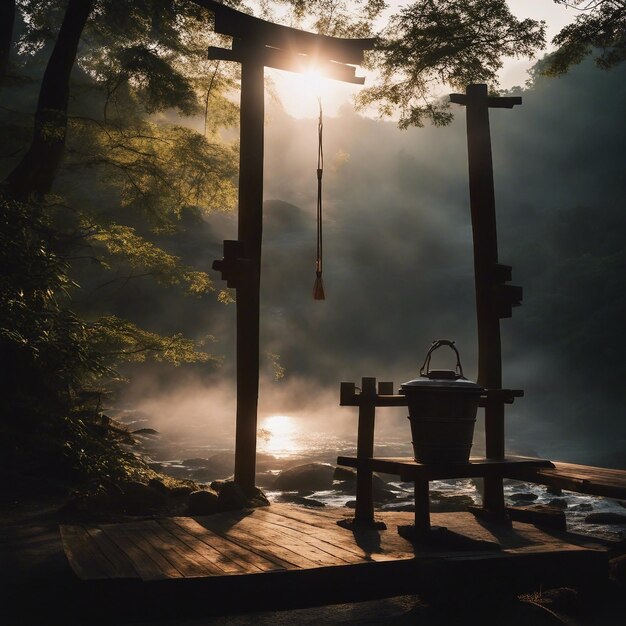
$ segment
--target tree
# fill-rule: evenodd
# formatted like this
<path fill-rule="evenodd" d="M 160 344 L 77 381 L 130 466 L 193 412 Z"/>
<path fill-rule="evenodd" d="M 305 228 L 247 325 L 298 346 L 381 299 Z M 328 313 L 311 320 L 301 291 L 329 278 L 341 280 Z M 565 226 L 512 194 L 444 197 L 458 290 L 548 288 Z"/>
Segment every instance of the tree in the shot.
<path fill-rule="evenodd" d="M 626 60 L 626 2 L 622 0 L 554 0 L 559 4 L 563 4 L 580 13 L 573 22 L 562 29 L 554 38 L 552 42 L 557 48 L 555 52 L 549 56 L 542 72 L 550 77 L 564 74 L 574 65 L 578 64 L 595 50 L 599 52 L 595 60 L 597 66 L 603 69 L 609 69 Z"/>
<path fill-rule="evenodd" d="M 439 89 L 444 85 L 457 89 L 464 89 L 465 85 L 475 82 L 488 82 L 494 89 L 497 85 L 497 73 L 505 56 L 532 56 L 544 43 L 545 23 L 530 19 L 518 20 L 510 11 L 505 0 L 422 0 L 404 8 L 390 20 L 373 57 L 371 65 L 381 73 L 379 83 L 361 92 L 358 100 L 361 106 L 376 104 L 381 115 L 391 115 L 395 110 L 400 113 L 399 127 L 420 126 L 428 119 L 437 125 L 445 124 L 451 120 L 448 104 L 438 99 Z"/>
<path fill-rule="evenodd" d="M 70 74 L 73 68 L 80 38 L 93 5 L 93 0 L 69 0 L 62 24 L 42 80 L 34 121 L 33 139 L 30 147 L 15 169 L 10 173 L 5 182 L 7 191 L 12 197 L 24 200 L 33 195 L 38 199 L 49 193 L 62 158 L 66 135 Z"/>
<path fill-rule="evenodd" d="M 5 0 L 0 6 L 0 87 L 3 83 L 8 71 L 13 33 L 13 28 L 16 11 L 15 0 Z"/>
<path fill-rule="evenodd" d="M 85 396 L 86 389 L 112 376 L 121 361 L 166 360 L 175 364 L 213 361 L 201 346 L 178 332 L 160 333 L 111 312 L 88 296 L 104 283 L 130 284 L 141 277 L 151 277 L 157 284 L 180 287 L 182 291 L 198 298 L 213 290 L 210 278 L 167 250 L 167 234 L 175 231 L 183 214 L 229 208 L 235 199 L 236 147 L 221 140 L 218 129 L 235 121 L 237 109 L 225 96 L 236 78 L 230 70 L 212 65 L 205 58 L 211 26 L 205 11 L 189 2 L 102 0 L 48 0 L 19 2 L 20 19 L 16 20 L 19 55 L 11 67 L 29 79 L 13 81 L 3 93 L 3 168 L 10 170 L 2 187 L 0 318 L 0 348 L 12 368 L 2 374 L 3 399 L 7 407 L 2 419 L 3 461 L 9 464 L 28 450 L 42 452 L 46 438 L 55 441 L 53 457 L 71 455 L 70 466 L 90 467 L 83 453 L 100 418 L 99 395 Z M 14 102 L 26 102 L 36 82 L 40 85 L 33 119 L 14 109 Z M 181 124 L 181 116 L 205 115 L 203 134 Z M 42 75 L 41 60 L 50 51 L 49 59 Z"/>

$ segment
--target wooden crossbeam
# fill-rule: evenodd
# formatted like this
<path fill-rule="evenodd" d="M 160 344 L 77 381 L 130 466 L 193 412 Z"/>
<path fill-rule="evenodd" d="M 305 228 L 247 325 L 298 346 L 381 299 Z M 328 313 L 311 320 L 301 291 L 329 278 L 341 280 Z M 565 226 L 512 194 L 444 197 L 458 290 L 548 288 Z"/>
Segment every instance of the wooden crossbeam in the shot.
<path fill-rule="evenodd" d="M 234 40 L 232 49 L 227 49 L 216 47 L 210 47 L 208 53 L 209 59 L 239 62 L 244 62 L 248 53 L 252 54 L 255 61 L 266 67 L 299 73 L 304 73 L 313 70 L 319 73 L 324 77 L 344 82 L 363 85 L 366 77 L 355 76 L 356 68 L 353 66 L 318 58 L 318 56 L 302 54 L 296 54 L 275 48 L 265 46 L 247 50 L 249 46 L 241 44 L 239 40 Z"/>
<path fill-rule="evenodd" d="M 194 0 L 194 2 L 214 12 L 215 16 L 215 29 L 217 33 L 265 46 L 282 49 L 292 54 L 303 54 L 310 55 L 331 61 L 358 65 L 363 61 L 364 51 L 374 47 L 375 39 L 371 38 L 347 39 L 321 35 L 269 22 L 240 12 L 212 0 Z"/>

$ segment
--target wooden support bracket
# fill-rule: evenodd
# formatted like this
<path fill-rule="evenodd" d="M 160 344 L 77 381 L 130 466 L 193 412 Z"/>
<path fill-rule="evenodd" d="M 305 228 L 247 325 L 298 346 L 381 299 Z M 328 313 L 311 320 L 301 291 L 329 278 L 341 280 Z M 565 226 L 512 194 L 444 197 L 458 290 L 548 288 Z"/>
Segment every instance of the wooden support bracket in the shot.
<path fill-rule="evenodd" d="M 512 404 L 516 398 L 524 397 L 524 390 L 500 389 L 487 389 L 482 392 L 479 402 L 479 407 L 485 407 L 491 402 L 499 402 L 505 404 Z"/>
<path fill-rule="evenodd" d="M 236 240 L 224 240 L 224 255 L 223 259 L 213 261 L 212 268 L 217 271 L 221 271 L 222 279 L 227 281 L 227 286 L 236 288 L 240 286 L 250 272 L 250 260 L 243 257 L 243 242 Z"/>

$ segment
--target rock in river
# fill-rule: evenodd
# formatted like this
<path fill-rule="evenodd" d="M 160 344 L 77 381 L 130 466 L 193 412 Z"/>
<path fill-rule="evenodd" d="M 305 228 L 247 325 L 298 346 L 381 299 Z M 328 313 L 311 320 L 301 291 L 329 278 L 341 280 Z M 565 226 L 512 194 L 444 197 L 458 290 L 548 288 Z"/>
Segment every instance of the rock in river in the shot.
<path fill-rule="evenodd" d="M 597 513 L 592 513 L 585 517 L 585 523 L 596 524 L 626 524 L 626 515 L 617 513 L 607 512 L 595 512 Z"/>
<path fill-rule="evenodd" d="M 189 494 L 188 499 L 188 514 L 193 515 L 209 515 L 217 512 L 220 510 L 218 504 L 218 494 L 210 490 L 197 490 Z"/>
<path fill-rule="evenodd" d="M 314 462 L 293 467 L 282 471 L 276 479 L 274 483 L 274 488 L 283 491 L 296 491 L 304 489 L 308 489 L 314 491 L 327 490 L 332 488 L 335 469 L 332 465 L 325 463 Z"/>

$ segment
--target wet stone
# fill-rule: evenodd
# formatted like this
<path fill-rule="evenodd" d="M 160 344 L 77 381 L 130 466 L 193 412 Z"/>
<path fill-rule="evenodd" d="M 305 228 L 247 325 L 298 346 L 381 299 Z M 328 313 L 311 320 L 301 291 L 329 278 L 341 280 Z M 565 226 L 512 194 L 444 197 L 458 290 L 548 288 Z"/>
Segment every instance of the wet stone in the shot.
<path fill-rule="evenodd" d="M 566 500 L 563 498 L 554 498 L 548 502 L 548 506 L 555 507 L 555 508 L 564 509 L 568 508 L 568 504 Z"/>
<path fill-rule="evenodd" d="M 598 512 L 589 514 L 585 519 L 585 522 L 591 524 L 626 524 L 626 515 L 617 513 L 607 512 Z"/>
<path fill-rule="evenodd" d="M 528 492 L 520 492 L 522 493 L 511 494 L 510 499 L 516 502 L 530 502 L 534 501 L 538 499 L 538 495 Z"/>
<path fill-rule="evenodd" d="M 318 508 L 325 507 L 325 504 L 322 502 L 311 498 L 305 497 L 296 494 L 284 493 L 276 497 L 276 502 L 297 504 L 303 506 L 307 507 Z"/>

